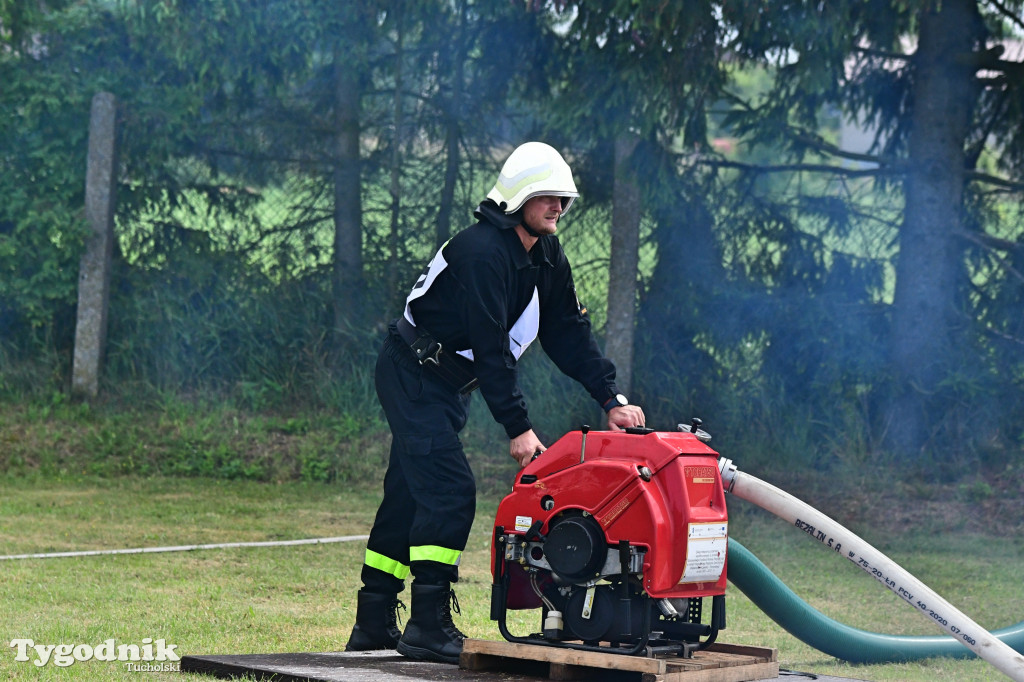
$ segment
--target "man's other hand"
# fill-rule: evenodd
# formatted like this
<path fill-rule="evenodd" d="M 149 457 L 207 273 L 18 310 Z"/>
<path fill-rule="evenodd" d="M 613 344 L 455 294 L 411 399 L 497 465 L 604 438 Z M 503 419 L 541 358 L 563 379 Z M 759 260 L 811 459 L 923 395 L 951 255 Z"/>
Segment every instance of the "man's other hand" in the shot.
<path fill-rule="evenodd" d="M 626 405 L 613 408 L 609 411 L 607 416 L 609 429 L 613 431 L 618 431 L 633 427 L 641 427 L 645 426 L 645 416 L 641 408 L 635 405 Z"/>

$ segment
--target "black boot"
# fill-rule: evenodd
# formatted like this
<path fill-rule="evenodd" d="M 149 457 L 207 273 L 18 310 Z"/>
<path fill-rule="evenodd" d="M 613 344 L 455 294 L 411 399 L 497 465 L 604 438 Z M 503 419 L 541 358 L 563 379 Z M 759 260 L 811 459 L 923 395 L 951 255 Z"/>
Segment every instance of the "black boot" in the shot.
<path fill-rule="evenodd" d="M 357 592 L 357 610 L 356 621 L 345 649 L 347 651 L 359 651 L 395 648 L 402 634 L 398 626 L 398 608 L 405 608 L 404 604 L 391 594 L 369 592 L 364 589 Z"/>
<path fill-rule="evenodd" d="M 451 608 L 460 613 L 459 605 L 454 593 L 449 586 L 419 585 L 412 584 L 412 607 L 411 616 L 404 633 L 397 645 L 397 651 L 405 656 L 417 660 L 426 660 L 457 664 L 459 661 L 465 635 L 458 630 L 452 620 Z"/>

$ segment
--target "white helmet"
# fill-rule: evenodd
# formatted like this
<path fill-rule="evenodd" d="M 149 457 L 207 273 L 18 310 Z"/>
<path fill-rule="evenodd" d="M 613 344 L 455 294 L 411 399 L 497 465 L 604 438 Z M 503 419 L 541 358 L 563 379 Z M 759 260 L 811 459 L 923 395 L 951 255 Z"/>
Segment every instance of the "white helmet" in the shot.
<path fill-rule="evenodd" d="M 516 212 L 533 196 L 562 196 L 562 214 L 567 211 L 579 194 L 574 183 L 571 170 L 557 150 L 547 144 L 539 142 L 527 142 L 515 149 L 505 162 L 494 186 L 487 196 L 501 207 L 507 215 Z"/>

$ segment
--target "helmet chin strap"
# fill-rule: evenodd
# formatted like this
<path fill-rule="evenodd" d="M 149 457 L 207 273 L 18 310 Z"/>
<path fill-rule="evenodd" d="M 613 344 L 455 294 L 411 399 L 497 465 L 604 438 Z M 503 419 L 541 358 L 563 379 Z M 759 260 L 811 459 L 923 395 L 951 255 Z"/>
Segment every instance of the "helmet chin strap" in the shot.
<path fill-rule="evenodd" d="M 512 220 L 516 220 L 518 225 L 522 226 L 525 231 L 532 237 L 539 238 L 543 235 L 532 228 L 526 221 L 523 209 L 521 208 L 514 212 L 506 215 Z"/>
<path fill-rule="evenodd" d="M 528 234 L 533 237 L 538 238 L 542 237 L 543 235 L 532 228 L 528 224 L 524 218 L 519 223 Z"/>

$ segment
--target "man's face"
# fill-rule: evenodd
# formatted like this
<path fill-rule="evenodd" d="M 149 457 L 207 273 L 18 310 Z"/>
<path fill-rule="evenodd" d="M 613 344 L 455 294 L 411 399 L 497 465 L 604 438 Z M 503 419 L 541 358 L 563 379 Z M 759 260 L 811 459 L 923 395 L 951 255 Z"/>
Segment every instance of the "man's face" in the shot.
<path fill-rule="evenodd" d="M 523 208 L 523 222 L 534 231 L 543 235 L 556 233 L 557 223 L 562 211 L 562 198 L 557 196 L 546 196 L 542 195 L 528 199 Z"/>

